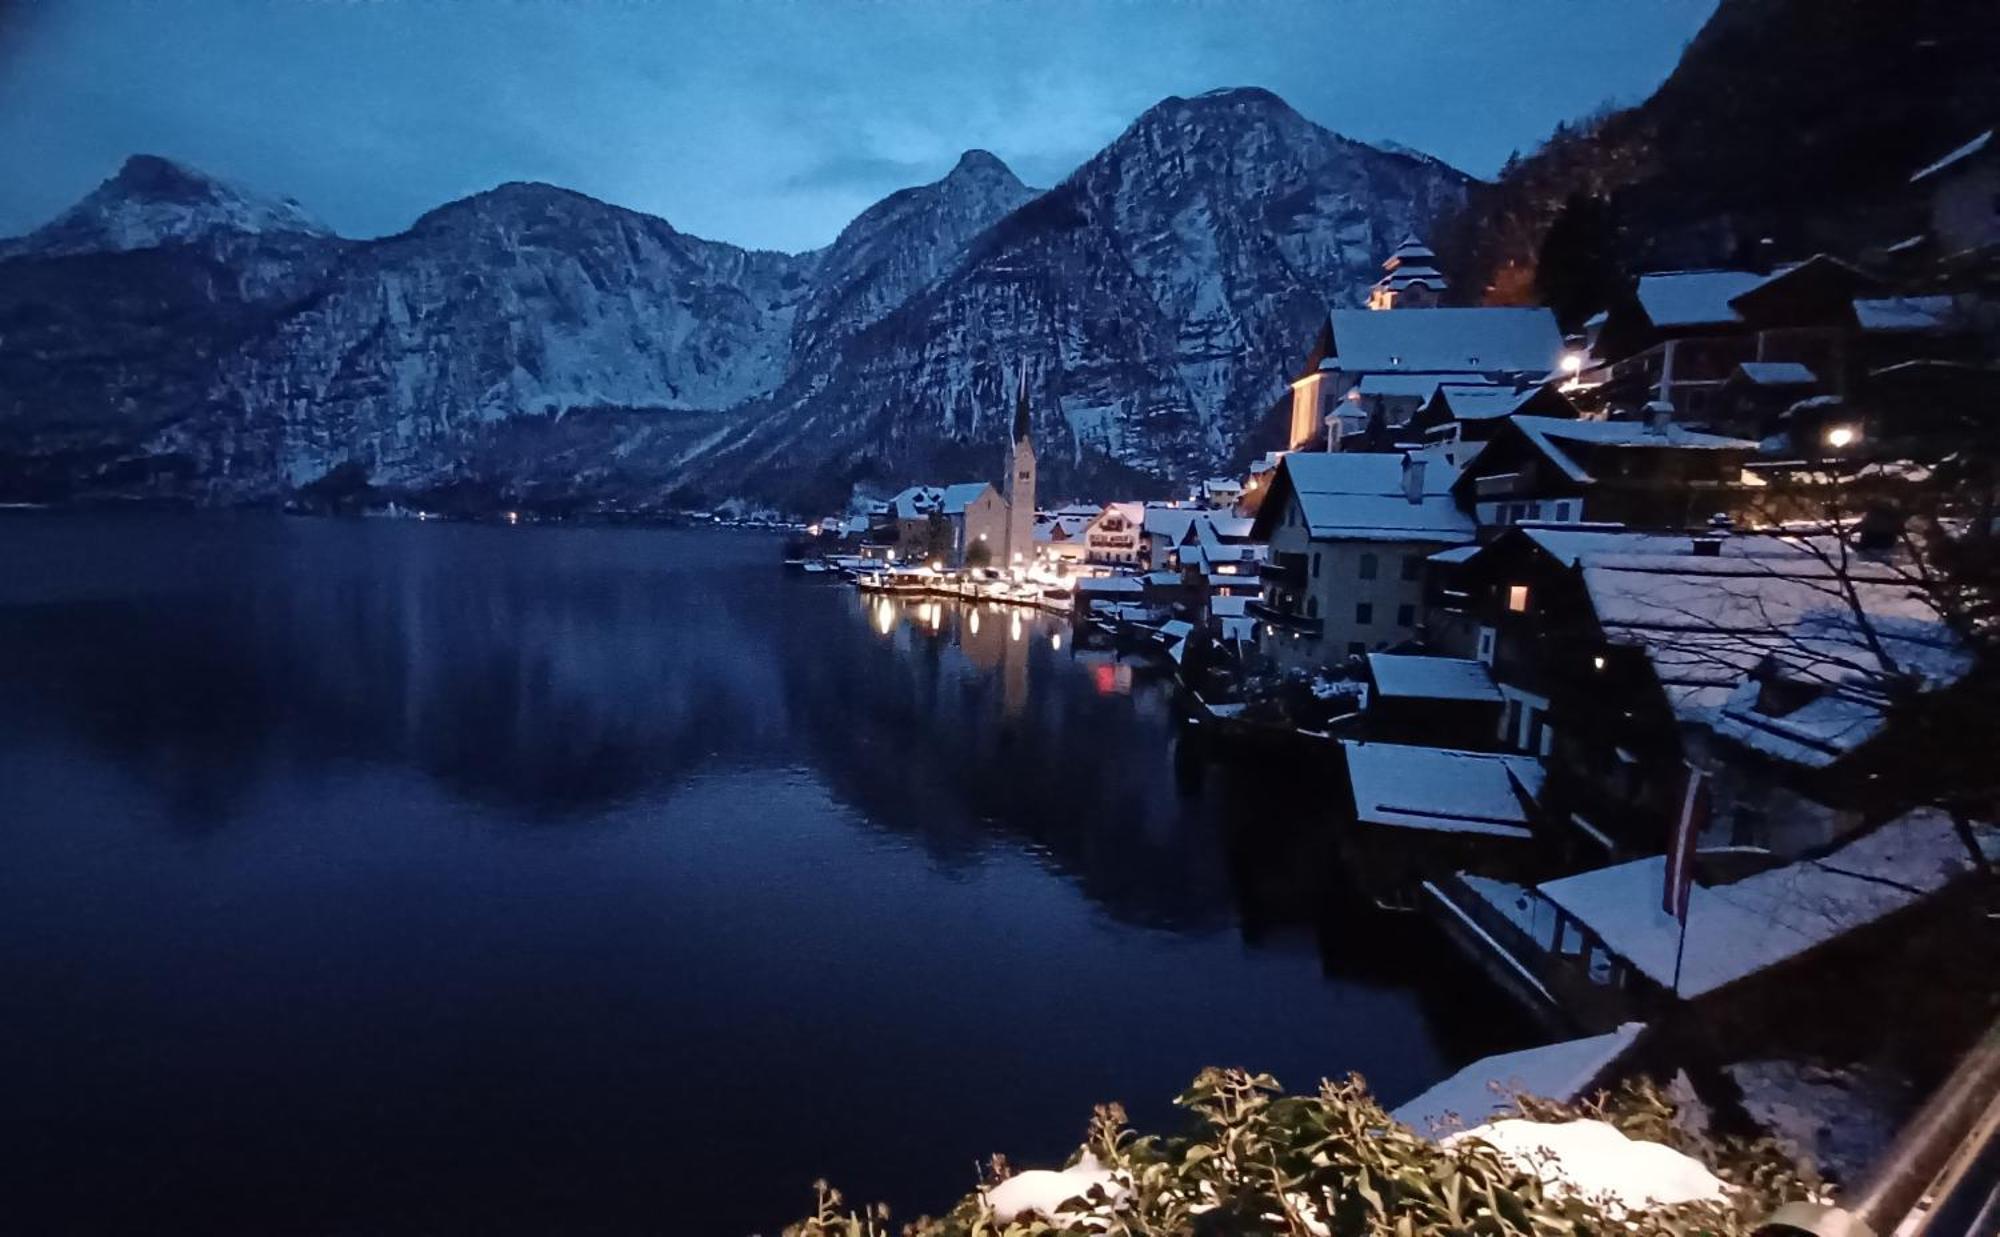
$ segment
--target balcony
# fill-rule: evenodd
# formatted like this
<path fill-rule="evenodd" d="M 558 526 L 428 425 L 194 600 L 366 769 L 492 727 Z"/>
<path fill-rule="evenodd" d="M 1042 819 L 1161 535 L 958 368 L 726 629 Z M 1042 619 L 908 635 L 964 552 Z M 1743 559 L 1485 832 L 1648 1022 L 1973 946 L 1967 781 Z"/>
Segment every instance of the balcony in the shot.
<path fill-rule="evenodd" d="M 1304 587 L 1306 579 L 1306 569 L 1302 556 L 1292 556 L 1281 560 L 1265 562 L 1259 565 L 1258 572 L 1260 579 L 1284 588 L 1299 589 Z"/>
<path fill-rule="evenodd" d="M 1271 628 L 1295 633 L 1317 639 L 1323 632 L 1323 622 L 1321 618 L 1307 616 L 1273 606 L 1263 601 L 1252 601 L 1246 607 L 1248 612 Z"/>

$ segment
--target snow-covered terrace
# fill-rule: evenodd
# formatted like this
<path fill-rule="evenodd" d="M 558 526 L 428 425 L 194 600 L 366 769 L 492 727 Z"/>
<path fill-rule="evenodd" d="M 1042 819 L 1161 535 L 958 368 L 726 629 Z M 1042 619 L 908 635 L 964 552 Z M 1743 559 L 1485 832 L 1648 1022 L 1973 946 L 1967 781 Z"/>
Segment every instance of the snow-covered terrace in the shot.
<path fill-rule="evenodd" d="M 1532 838 L 1530 807 L 1541 794 L 1545 770 L 1533 758 L 1437 748 L 1343 740 L 1356 818 L 1366 824 L 1517 839 Z"/>

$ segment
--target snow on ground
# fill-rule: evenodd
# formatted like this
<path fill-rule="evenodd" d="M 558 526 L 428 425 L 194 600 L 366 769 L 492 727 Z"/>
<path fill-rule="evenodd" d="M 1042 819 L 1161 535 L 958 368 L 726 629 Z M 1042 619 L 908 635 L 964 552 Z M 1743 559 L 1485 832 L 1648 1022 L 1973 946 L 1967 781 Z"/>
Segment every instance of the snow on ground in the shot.
<path fill-rule="evenodd" d="M 1442 1145 L 1453 1147 L 1472 1140 L 1487 1143 L 1522 1170 L 1535 1172 L 1551 1190 L 1597 1200 L 1610 1208 L 1627 1212 L 1699 1201 L 1725 1201 L 1725 1185 L 1699 1162 L 1662 1144 L 1632 1139 L 1611 1125 L 1591 1119 L 1549 1124 L 1509 1118 L 1446 1137 Z"/>
<path fill-rule="evenodd" d="M 1645 1028 L 1643 1023 L 1630 1022 L 1609 1033 L 1492 1056 L 1478 1060 L 1392 1111 L 1393 1117 L 1421 1133 L 1443 1133 L 1483 1121 L 1499 1113 L 1513 1111 L 1513 1096 L 1525 1094 L 1563 1103 L 1574 1101 L 1627 1052 Z"/>
<path fill-rule="evenodd" d="M 1126 1187 L 1087 1150 L 1075 1165 L 1063 1170 L 1025 1170 L 1003 1181 L 987 1192 L 987 1201 L 999 1222 L 1010 1223 L 1031 1211 L 1051 1220 L 1092 1211 L 1092 1205 L 1084 1200 L 1093 1188 L 1102 1187 L 1107 1197 L 1114 1198 L 1124 1193 Z"/>

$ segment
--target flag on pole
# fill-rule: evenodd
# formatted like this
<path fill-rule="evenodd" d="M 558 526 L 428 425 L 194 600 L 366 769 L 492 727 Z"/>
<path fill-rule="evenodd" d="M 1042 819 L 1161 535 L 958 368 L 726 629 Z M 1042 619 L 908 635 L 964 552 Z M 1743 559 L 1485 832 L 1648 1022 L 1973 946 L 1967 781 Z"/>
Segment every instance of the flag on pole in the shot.
<path fill-rule="evenodd" d="M 1662 908 L 1685 926 L 1690 905 L 1694 855 L 1697 839 L 1707 823 L 1709 812 L 1709 798 L 1706 775 L 1688 764 L 1683 790 L 1667 857 Z"/>

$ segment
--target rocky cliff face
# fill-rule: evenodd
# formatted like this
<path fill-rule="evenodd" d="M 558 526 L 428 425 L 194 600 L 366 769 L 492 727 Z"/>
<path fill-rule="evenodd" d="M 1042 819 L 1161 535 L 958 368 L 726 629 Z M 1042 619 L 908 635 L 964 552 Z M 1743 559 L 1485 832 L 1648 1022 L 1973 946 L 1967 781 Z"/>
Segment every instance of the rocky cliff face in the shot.
<path fill-rule="evenodd" d="M 895 478 L 960 469 L 982 477 L 1001 456 L 1015 365 L 1028 366 L 1042 454 L 1059 486 L 1132 473 L 1185 477 L 1227 461 L 1249 425 L 1276 399 L 1329 303 L 1357 303 L 1387 250 L 1462 195 L 1465 177 L 1433 159 L 1356 143 L 1309 122 L 1265 90 L 1235 90 L 1162 102 L 1059 186 L 1024 205 L 977 238 L 962 262 L 879 321 L 793 376 L 744 437 L 704 461 L 725 477 L 794 469 L 817 460 L 840 460 L 855 477 Z"/>
<path fill-rule="evenodd" d="M 482 479 L 550 489 L 591 476 L 660 493 L 690 481 L 713 493 L 798 491 L 806 477 L 820 499 L 859 477 L 984 476 L 998 467 L 1016 365 L 1028 366 L 1045 459 L 1057 483 L 1180 477 L 1221 464 L 1276 394 L 1328 302 L 1353 301 L 1393 243 L 1463 195 L 1465 177 L 1425 156 L 1358 144 L 1304 120 L 1273 95 L 1247 89 L 1163 102 L 1057 188 L 1038 196 L 989 153 L 970 151 L 943 180 L 890 195 L 813 255 L 762 253 L 684 235 L 662 220 L 545 185 L 510 184 L 434 210 L 401 235 L 361 243 L 336 239 L 291 203 L 256 196 L 163 160 L 138 157 L 61 219 L 0 250 L 0 489 L 131 488 L 136 483 L 209 500 L 275 496 L 349 463 L 381 482 L 422 489 Z"/>
<path fill-rule="evenodd" d="M 315 296 L 223 362 L 211 399 L 231 433 L 211 465 L 253 484 L 270 475 L 298 485 L 351 458 L 388 483 L 422 485 L 447 480 L 487 426 L 520 416 L 561 416 L 578 410 L 621 409 L 674 413 L 730 409 L 775 387 L 784 374 L 795 315 L 810 291 L 813 259 L 746 250 L 681 234 L 664 221 L 543 184 L 509 184 L 432 211 L 403 234 L 354 249 Z"/>

